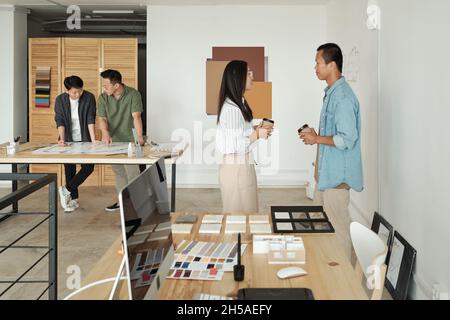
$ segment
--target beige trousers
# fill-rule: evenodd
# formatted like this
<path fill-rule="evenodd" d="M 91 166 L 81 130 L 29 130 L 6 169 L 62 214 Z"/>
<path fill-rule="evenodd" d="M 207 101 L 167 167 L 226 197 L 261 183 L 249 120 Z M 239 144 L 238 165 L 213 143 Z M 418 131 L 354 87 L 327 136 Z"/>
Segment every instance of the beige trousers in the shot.
<path fill-rule="evenodd" d="M 345 189 L 329 189 L 322 192 L 318 191 L 316 186 L 314 194 L 314 201 L 315 203 L 323 206 L 325 211 L 329 218 L 335 229 L 337 238 L 343 247 L 348 258 L 351 259 L 352 251 L 352 245 L 350 235 L 350 227 L 351 219 L 349 211 L 350 191 Z"/>
<path fill-rule="evenodd" d="M 116 186 L 115 184 L 117 194 L 132 180 L 140 174 L 140 172 L 139 165 L 112 165 L 112 169 L 115 174 Z"/>
<path fill-rule="evenodd" d="M 254 162 L 250 160 L 248 156 L 227 155 L 229 156 L 224 156 L 224 162 L 219 165 L 219 182 L 221 191 L 223 208 L 223 213 L 258 213 L 257 181 Z"/>

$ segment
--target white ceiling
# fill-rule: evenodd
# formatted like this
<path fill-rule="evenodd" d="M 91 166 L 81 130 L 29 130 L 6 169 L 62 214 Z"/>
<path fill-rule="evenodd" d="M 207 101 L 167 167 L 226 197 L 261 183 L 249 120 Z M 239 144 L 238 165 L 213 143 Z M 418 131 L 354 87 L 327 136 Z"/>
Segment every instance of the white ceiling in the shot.
<path fill-rule="evenodd" d="M 54 5 L 59 4 L 67 6 L 75 3 L 79 5 L 132 5 L 145 6 L 149 4 L 152 5 L 323 5 L 329 2 L 329 0 L 75 0 L 27 0 L 0 0 L 0 5 L 4 4 L 8 4 L 24 6 L 33 5 Z"/>

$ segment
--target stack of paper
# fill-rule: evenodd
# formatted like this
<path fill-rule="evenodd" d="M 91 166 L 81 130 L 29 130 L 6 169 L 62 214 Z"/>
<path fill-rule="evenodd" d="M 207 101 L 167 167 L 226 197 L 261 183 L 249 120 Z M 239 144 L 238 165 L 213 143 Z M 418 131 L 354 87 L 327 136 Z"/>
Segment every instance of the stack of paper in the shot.
<path fill-rule="evenodd" d="M 269 216 L 267 215 L 252 215 L 249 217 L 250 225 L 250 232 L 253 234 L 268 234 L 272 233 L 272 229 L 270 224 L 269 221 Z"/>
<path fill-rule="evenodd" d="M 205 215 L 202 220 L 202 223 L 205 224 L 211 223 L 212 224 L 218 224 L 222 223 L 223 217 L 223 215 Z"/>
<path fill-rule="evenodd" d="M 221 224 L 208 223 L 204 223 L 200 226 L 199 233 L 200 234 L 219 234 L 221 230 Z"/>
<path fill-rule="evenodd" d="M 249 220 L 250 224 L 269 224 L 269 216 L 267 215 L 251 215 L 250 217 L 249 215 Z"/>
<path fill-rule="evenodd" d="M 177 234 L 190 234 L 192 229 L 193 224 L 173 224 L 172 227 L 172 233 Z"/>
<path fill-rule="evenodd" d="M 269 224 L 250 224 L 250 232 L 253 234 L 271 234 L 272 232 L 271 225 Z"/>
<path fill-rule="evenodd" d="M 226 226 L 225 230 L 225 234 L 233 234 L 242 233 L 246 233 L 246 224 L 238 223 L 227 223 Z"/>
<path fill-rule="evenodd" d="M 226 219 L 226 223 L 229 224 L 246 224 L 246 216 L 238 215 L 228 215 Z"/>

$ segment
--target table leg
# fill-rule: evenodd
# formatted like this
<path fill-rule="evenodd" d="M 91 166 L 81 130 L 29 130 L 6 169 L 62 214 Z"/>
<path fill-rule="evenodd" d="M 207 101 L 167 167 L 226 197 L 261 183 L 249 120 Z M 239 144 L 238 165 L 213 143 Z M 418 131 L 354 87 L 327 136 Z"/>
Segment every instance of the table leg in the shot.
<path fill-rule="evenodd" d="M 12 180 L 12 192 L 13 192 L 17 191 L 18 187 L 18 183 L 17 180 Z M 18 213 L 18 203 L 17 201 L 13 203 L 13 209 L 12 213 Z M 17 164 L 12 164 L 12 173 L 18 173 Z"/>
<path fill-rule="evenodd" d="M 171 192 L 171 212 L 175 212 L 176 190 L 176 165 L 174 162 L 172 165 L 172 173 Z"/>

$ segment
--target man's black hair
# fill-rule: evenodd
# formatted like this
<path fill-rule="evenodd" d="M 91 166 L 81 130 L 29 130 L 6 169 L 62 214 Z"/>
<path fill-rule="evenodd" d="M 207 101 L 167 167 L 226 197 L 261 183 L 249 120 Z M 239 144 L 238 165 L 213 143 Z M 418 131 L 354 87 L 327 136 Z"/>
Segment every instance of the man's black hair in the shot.
<path fill-rule="evenodd" d="M 73 88 L 80 89 L 84 88 L 83 87 L 83 81 L 80 77 L 73 75 L 71 76 L 69 76 L 64 79 L 64 85 L 67 90 L 69 90 Z"/>
<path fill-rule="evenodd" d="M 340 48 L 337 44 L 332 43 L 328 43 L 323 45 L 322 45 L 317 49 L 318 53 L 320 50 L 327 65 L 328 64 L 334 61 L 336 64 L 338 69 L 342 74 L 343 66 L 343 56 L 342 52 Z"/>
<path fill-rule="evenodd" d="M 105 79 L 109 79 L 112 84 L 116 84 L 117 83 L 122 84 L 122 76 L 119 71 L 110 69 L 109 69 L 100 73 L 100 76 Z"/>

